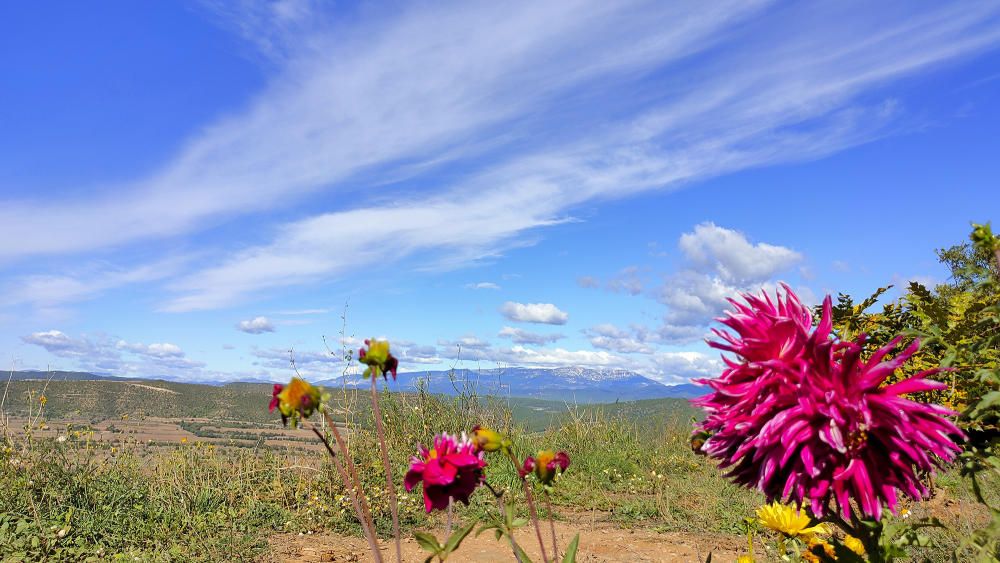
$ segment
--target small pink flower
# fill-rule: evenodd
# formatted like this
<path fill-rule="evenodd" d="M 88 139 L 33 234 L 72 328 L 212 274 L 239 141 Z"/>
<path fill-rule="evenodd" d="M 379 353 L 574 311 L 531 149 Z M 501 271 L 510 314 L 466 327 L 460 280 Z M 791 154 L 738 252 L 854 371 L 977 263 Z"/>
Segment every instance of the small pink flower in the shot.
<path fill-rule="evenodd" d="M 547 450 L 538 451 L 537 457 L 527 456 L 518 471 L 520 476 L 523 478 L 529 474 L 534 473 L 539 482 L 545 485 L 550 485 L 553 481 L 558 473 L 562 473 L 568 468 L 570 461 L 568 454 L 564 451 L 554 452 Z"/>
<path fill-rule="evenodd" d="M 718 378 L 703 380 L 714 392 L 693 402 L 705 409 L 707 417 L 698 430 L 701 451 L 718 460 L 736 482 L 762 491 L 770 501 L 786 498 L 799 504 L 808 503 L 817 517 L 826 514 L 832 501 L 846 517 L 850 514 L 852 498 L 863 514 L 880 520 L 883 504 L 896 513 L 898 491 L 918 500 L 928 493 L 919 476 L 953 460 L 960 447 L 954 442 L 964 435 L 946 416 L 956 414 L 940 406 L 913 402 L 902 395 L 947 387 L 942 383 L 925 379 L 937 370 L 925 371 L 895 384 L 883 386 L 883 382 L 918 350 L 917 341 L 891 359 L 885 358 L 902 341 L 900 336 L 866 360 L 862 359 L 864 335 L 855 341 L 839 341 L 832 335 L 831 298 L 824 300 L 822 319 L 813 329 L 810 312 L 787 286 L 783 286 L 785 297 L 743 295 L 746 304 L 732 301 L 736 310 L 719 320 L 736 333 L 713 331 L 720 338 L 709 345 L 733 353 L 735 358 L 722 357 L 727 367 Z"/>
<path fill-rule="evenodd" d="M 405 489 L 409 492 L 422 480 L 425 508 L 428 513 L 435 509 L 442 510 L 448 507 L 449 499 L 458 500 L 468 505 L 470 496 L 484 480 L 483 469 L 487 464 L 484 459 L 485 453 L 477 448 L 464 434 L 458 437 L 443 433 L 435 437 L 433 448 L 418 446 L 418 455 L 411 458 L 410 468 L 404 478 Z"/>
<path fill-rule="evenodd" d="M 283 391 L 283 386 L 280 384 L 273 384 L 272 399 L 269 406 L 269 412 L 272 412 L 279 406 L 280 400 L 277 396 Z"/>

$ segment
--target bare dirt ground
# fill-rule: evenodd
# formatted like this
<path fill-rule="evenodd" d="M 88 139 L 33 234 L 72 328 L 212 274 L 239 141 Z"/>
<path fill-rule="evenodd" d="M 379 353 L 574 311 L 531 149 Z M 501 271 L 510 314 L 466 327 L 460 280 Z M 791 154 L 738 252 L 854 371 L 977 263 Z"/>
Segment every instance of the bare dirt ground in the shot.
<path fill-rule="evenodd" d="M 557 522 L 556 526 L 560 549 L 564 549 L 579 530 L 581 536 L 577 558 L 581 562 L 704 562 L 711 551 L 713 563 L 734 562 L 745 547 L 745 540 L 733 536 L 676 532 L 659 533 L 649 529 L 623 529 L 604 521 L 593 525 L 589 522 L 575 523 Z M 323 533 L 309 535 L 283 534 L 270 537 L 271 553 L 260 561 L 280 563 L 303 562 L 372 562 L 366 542 L 362 537 L 347 537 Z M 490 532 L 480 536 L 470 535 L 449 560 L 457 562 L 488 563 L 514 560 L 506 540 L 496 541 Z M 517 541 L 534 561 L 542 561 L 534 529 L 529 526 L 518 531 Z M 410 536 L 403 541 L 403 561 L 424 561 L 427 555 Z M 392 540 L 380 542 L 384 561 L 395 561 Z M 551 533 L 546 522 L 542 529 L 550 559 Z M 445 535 L 444 530 L 431 530 L 440 538 Z"/>

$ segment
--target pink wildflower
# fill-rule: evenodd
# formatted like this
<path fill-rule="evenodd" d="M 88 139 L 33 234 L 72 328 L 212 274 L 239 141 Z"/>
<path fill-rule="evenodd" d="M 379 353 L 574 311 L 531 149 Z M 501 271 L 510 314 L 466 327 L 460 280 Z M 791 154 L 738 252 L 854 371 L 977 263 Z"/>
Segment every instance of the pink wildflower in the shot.
<path fill-rule="evenodd" d="M 539 482 L 546 486 L 550 485 L 558 473 L 565 472 L 571 462 L 568 455 L 565 451 L 554 452 L 547 450 L 543 450 L 538 452 L 536 457 L 529 456 L 524 459 L 522 467 L 518 469 L 519 474 L 522 478 L 526 477 L 529 473 L 534 473 Z"/>
<path fill-rule="evenodd" d="M 902 397 L 909 393 L 945 388 L 945 384 L 925 378 L 938 370 L 928 370 L 894 384 L 882 387 L 882 383 L 918 350 L 916 341 L 892 359 L 885 358 L 902 341 L 899 336 L 864 362 L 861 357 L 865 336 L 845 342 L 832 337 L 831 299 L 825 298 L 821 322 L 813 329 L 810 312 L 787 286 L 783 286 L 785 297 L 743 295 L 746 304 L 731 300 L 735 310 L 719 320 L 736 334 L 714 331 L 721 340 L 709 341 L 710 346 L 736 354 L 735 359 L 722 356 L 727 367 L 718 378 L 703 380 L 714 392 L 694 401 L 708 413 L 699 430 L 709 434 L 700 450 L 718 460 L 736 482 L 763 491 L 769 501 L 786 498 L 799 504 L 808 503 L 814 515 L 823 516 L 832 500 L 844 516 L 850 516 L 852 498 L 863 514 L 880 520 L 883 503 L 895 514 L 898 490 L 917 500 L 928 493 L 919 476 L 953 459 L 960 448 L 953 442 L 963 434 L 946 416 L 956 414 L 938 405 L 921 404 Z"/>
<path fill-rule="evenodd" d="M 411 465 L 404 479 L 404 485 L 408 493 L 422 480 L 425 508 L 428 513 L 435 509 L 447 509 L 450 497 L 468 505 L 470 496 L 484 480 L 483 469 L 487 464 L 484 460 L 485 453 L 477 448 L 463 433 L 460 438 L 443 433 L 435 437 L 433 448 L 429 449 L 423 446 L 418 446 L 418 455 L 411 458 Z"/>

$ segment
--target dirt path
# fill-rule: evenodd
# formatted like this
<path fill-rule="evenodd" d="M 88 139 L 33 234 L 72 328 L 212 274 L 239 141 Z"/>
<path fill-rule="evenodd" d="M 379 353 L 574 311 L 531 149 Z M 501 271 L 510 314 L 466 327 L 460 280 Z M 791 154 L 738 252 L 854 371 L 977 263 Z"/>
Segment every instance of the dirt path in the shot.
<path fill-rule="evenodd" d="M 733 562 L 742 551 L 743 540 L 732 536 L 673 532 L 661 533 L 646 529 L 621 529 L 609 523 L 598 522 L 591 528 L 590 522 L 579 525 L 556 523 L 560 549 L 564 549 L 577 531 L 581 533 L 577 562 L 704 562 L 709 552 L 713 552 L 713 563 Z M 359 537 L 345 537 L 323 533 L 310 535 L 284 534 L 270 538 L 271 554 L 261 560 L 268 562 L 369 562 L 373 560 L 369 554 L 365 540 Z M 491 533 L 485 533 L 477 538 L 471 534 L 449 561 L 483 563 L 513 560 L 508 543 L 495 541 Z M 537 540 L 533 528 L 529 527 L 518 531 L 517 541 L 535 562 L 541 562 Z M 405 561 L 423 561 L 426 555 L 411 537 L 403 542 L 403 556 Z M 382 541 L 382 550 L 385 563 L 394 561 L 392 541 Z M 551 533 L 547 527 L 542 528 L 550 558 Z M 444 530 L 433 530 L 441 538 L 444 534 Z"/>

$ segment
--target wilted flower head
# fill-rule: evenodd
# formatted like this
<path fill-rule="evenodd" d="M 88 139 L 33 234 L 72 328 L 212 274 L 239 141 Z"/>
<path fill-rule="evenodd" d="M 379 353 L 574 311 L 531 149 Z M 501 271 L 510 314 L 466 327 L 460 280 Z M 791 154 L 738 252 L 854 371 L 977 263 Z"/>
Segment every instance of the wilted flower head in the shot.
<path fill-rule="evenodd" d="M 499 433 L 483 426 L 477 425 L 472 430 L 472 441 L 477 448 L 486 452 L 509 451 L 512 445 L 510 439 Z"/>
<path fill-rule="evenodd" d="M 276 407 L 281 414 L 283 424 L 287 424 L 290 419 L 293 427 L 297 426 L 299 417 L 308 418 L 320 406 L 322 398 L 321 390 L 298 377 L 293 377 L 287 386 L 275 384 L 272 391 L 272 398 L 269 408 L 272 412 Z"/>
<path fill-rule="evenodd" d="M 756 512 L 760 524 L 772 530 L 777 531 L 791 537 L 799 536 L 808 537 L 819 534 L 828 535 L 832 532 L 826 524 L 820 524 L 809 526 L 811 518 L 801 510 L 790 506 L 784 505 L 779 502 L 775 502 L 758 508 Z"/>
<path fill-rule="evenodd" d="M 483 469 L 487 464 L 483 458 L 485 454 L 477 448 L 464 433 L 459 437 L 443 433 L 435 437 L 433 447 L 429 449 L 423 446 L 418 446 L 418 455 L 412 457 L 410 467 L 404 478 L 405 489 L 409 492 L 422 480 L 425 508 L 428 513 L 435 509 L 447 509 L 451 497 L 468 505 L 471 494 L 484 480 Z"/>
<path fill-rule="evenodd" d="M 852 498 L 864 514 L 880 520 L 883 503 L 895 513 L 898 490 L 916 499 L 928 493 L 918 474 L 935 470 L 942 462 L 951 461 L 960 449 L 953 441 L 963 433 L 944 416 L 955 414 L 937 405 L 921 404 L 902 397 L 908 393 L 945 388 L 945 384 L 925 379 L 934 369 L 885 387 L 881 384 L 917 350 L 917 341 L 890 360 L 886 357 L 901 342 L 899 337 L 865 360 L 861 358 L 865 336 L 855 341 L 837 341 L 832 334 L 831 299 L 824 300 L 821 322 L 813 329 L 810 312 L 787 286 L 783 286 L 785 297 L 743 295 L 746 303 L 732 302 L 735 309 L 719 320 L 735 332 L 713 331 L 720 338 L 709 345 L 735 354 L 737 358 L 723 358 L 727 367 L 717 379 L 700 380 L 714 391 L 694 402 L 708 413 L 698 430 L 710 433 L 701 450 L 719 461 L 737 483 L 761 490 L 769 500 L 786 498 L 798 504 L 807 502 L 815 515 L 823 516 L 834 501 L 843 515 L 850 515 Z"/>
<path fill-rule="evenodd" d="M 554 452 L 547 450 L 543 450 L 538 452 L 536 457 L 527 456 L 524 461 L 519 473 L 523 477 L 533 472 L 540 483 L 544 485 L 550 485 L 558 473 L 564 472 L 568 467 L 570 463 L 569 456 L 564 451 Z"/>
<path fill-rule="evenodd" d="M 395 381 L 397 375 L 398 361 L 390 352 L 390 346 L 388 341 L 373 339 L 367 339 L 363 342 L 368 348 L 359 348 L 359 361 L 369 366 L 362 375 L 366 378 L 381 375 L 385 380 L 390 373 Z"/>

